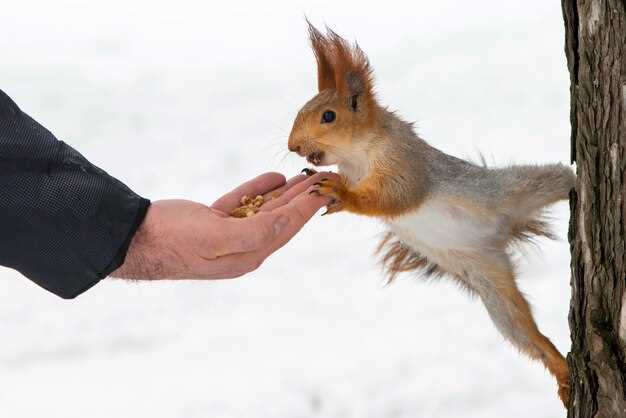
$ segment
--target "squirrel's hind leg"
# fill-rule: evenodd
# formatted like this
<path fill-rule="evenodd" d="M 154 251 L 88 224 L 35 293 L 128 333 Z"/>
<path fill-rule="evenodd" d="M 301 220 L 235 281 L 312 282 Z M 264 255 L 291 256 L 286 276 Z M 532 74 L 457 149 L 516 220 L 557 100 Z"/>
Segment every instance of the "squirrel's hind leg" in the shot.
<path fill-rule="evenodd" d="M 510 261 L 507 256 L 503 254 L 499 262 L 491 263 L 468 275 L 468 279 L 473 290 L 481 297 L 490 317 L 503 336 L 522 352 L 534 359 L 541 361 L 551 374 L 555 376 L 558 386 L 558 393 L 564 405 L 568 406 L 569 392 L 569 373 L 567 364 L 564 358 L 547 337 L 540 332 L 534 320 L 528 303 L 517 287 Z"/>

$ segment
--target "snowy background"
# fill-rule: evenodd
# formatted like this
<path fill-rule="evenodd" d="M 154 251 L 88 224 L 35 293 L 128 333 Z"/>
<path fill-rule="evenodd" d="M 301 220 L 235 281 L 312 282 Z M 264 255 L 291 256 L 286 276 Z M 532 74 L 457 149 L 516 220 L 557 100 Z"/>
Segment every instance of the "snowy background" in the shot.
<path fill-rule="evenodd" d="M 104 1 L 5 2 L 0 13 L 0 85 L 22 108 L 94 162 L 151 199 L 181 197 L 210 202 L 235 185 L 262 172 L 276 170 L 294 176 L 305 162 L 284 152 L 294 113 L 316 91 L 315 65 L 307 43 L 304 13 L 318 26 L 327 23 L 347 38 L 357 39 L 372 60 L 382 101 L 417 123 L 423 137 L 446 152 L 475 159 L 480 149 L 491 163 L 569 161 L 568 77 L 563 49 L 563 25 L 559 1 L 387 1 L 370 5 L 364 1 L 247 1 L 213 2 Z M 108 279 L 74 301 L 63 301 L 43 291 L 13 271 L 0 268 L 0 416 L 62 418 L 239 418 L 403 418 L 407 417 L 552 418 L 566 415 L 556 396 L 556 384 L 539 364 L 527 361 L 499 337 L 482 306 L 445 281 L 430 284 L 409 275 L 387 288 L 372 254 L 381 226 L 374 220 L 341 214 L 313 220 L 286 248 L 269 259 L 261 269 L 240 280 L 197 283 L 128 283 Z M 567 206 L 564 202 L 553 210 L 560 242 L 541 242 L 542 252 L 531 249 L 521 267 L 521 286 L 529 295 L 541 328 L 564 353 L 570 348 L 567 324 L 569 293 L 569 256 L 566 238 Z"/>

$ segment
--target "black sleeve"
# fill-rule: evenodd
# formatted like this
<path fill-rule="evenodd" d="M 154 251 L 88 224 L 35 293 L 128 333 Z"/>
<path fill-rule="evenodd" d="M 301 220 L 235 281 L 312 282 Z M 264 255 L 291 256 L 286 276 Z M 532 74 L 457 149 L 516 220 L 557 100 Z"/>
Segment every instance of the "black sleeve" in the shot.
<path fill-rule="evenodd" d="M 63 298 L 74 298 L 94 285 L 122 265 L 132 237 L 145 216 L 150 202 L 137 195 L 119 181 L 93 165 L 74 149 L 61 141 L 22 111 L 4 92 L 0 89 L 0 265 L 15 269 L 40 286 Z"/>

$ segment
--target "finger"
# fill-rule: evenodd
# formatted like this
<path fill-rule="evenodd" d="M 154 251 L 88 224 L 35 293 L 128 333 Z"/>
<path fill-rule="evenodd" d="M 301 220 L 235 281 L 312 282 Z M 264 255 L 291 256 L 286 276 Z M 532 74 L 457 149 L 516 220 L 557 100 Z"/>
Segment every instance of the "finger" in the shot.
<path fill-rule="evenodd" d="M 272 214 L 279 215 L 286 215 L 289 219 L 289 223 L 278 235 L 283 238 L 292 236 L 301 229 L 318 210 L 330 203 L 330 198 L 328 197 L 309 194 L 310 187 L 288 203 L 274 210 Z"/>
<path fill-rule="evenodd" d="M 241 185 L 219 199 L 210 207 L 224 212 L 229 213 L 234 209 L 240 206 L 240 201 L 243 196 L 248 196 L 252 197 L 266 193 L 279 187 L 285 184 L 286 181 L 284 176 L 279 173 L 270 172 L 261 175 Z"/>
<path fill-rule="evenodd" d="M 290 189 L 297 184 L 305 180 L 309 177 L 303 174 L 301 174 L 296 176 L 289 179 L 286 184 L 282 186 L 263 195 L 265 203 L 270 201 L 274 200 L 281 196 Z"/>
<path fill-rule="evenodd" d="M 291 201 L 273 211 L 273 215 L 286 216 L 290 221 L 278 231 L 271 245 L 261 248 L 266 257 L 283 246 L 296 234 L 300 231 L 303 227 L 319 209 L 330 203 L 330 198 L 316 195 L 309 195 L 309 188 Z"/>
<path fill-rule="evenodd" d="M 298 184 L 291 188 L 278 198 L 270 200 L 270 201 L 261 207 L 261 211 L 272 211 L 292 201 L 296 197 L 308 190 L 314 183 L 318 182 L 323 178 L 334 178 L 339 179 L 339 175 L 328 172 L 321 172 L 309 177 L 304 181 L 299 182 Z"/>

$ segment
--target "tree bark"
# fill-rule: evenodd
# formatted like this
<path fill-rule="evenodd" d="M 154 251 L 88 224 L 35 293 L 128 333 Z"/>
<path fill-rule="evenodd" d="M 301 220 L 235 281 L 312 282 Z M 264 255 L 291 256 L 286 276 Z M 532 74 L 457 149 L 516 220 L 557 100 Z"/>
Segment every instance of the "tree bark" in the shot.
<path fill-rule="evenodd" d="M 571 379 L 571 396 L 568 418 L 626 418 L 626 408 L 626 154 L 626 0 L 561 0 L 565 24 L 565 47 L 571 81 L 571 146 L 572 160 L 577 166 L 577 185 L 570 197 L 571 216 L 569 233 L 572 275 L 571 279 L 572 295 L 569 318 L 572 342 L 572 347 L 568 357 Z"/>

